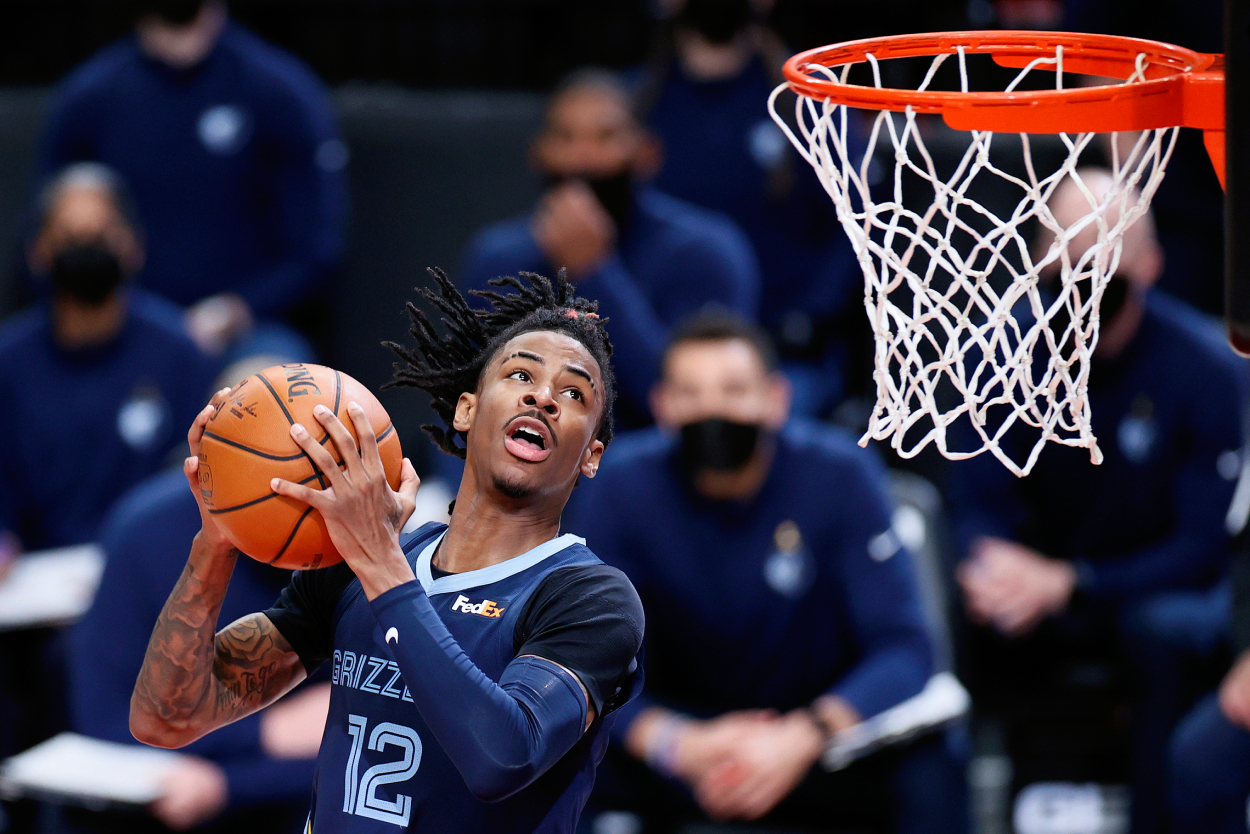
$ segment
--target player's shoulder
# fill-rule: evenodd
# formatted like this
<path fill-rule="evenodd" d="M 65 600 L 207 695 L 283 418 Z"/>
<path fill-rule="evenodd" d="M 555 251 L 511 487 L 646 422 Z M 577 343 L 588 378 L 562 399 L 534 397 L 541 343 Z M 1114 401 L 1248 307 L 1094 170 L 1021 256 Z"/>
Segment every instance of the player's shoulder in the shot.
<path fill-rule="evenodd" d="M 421 548 L 448 528 L 445 523 L 431 521 L 421 525 L 410 532 L 401 535 L 400 540 L 401 550 L 412 559 L 420 552 Z"/>
<path fill-rule="evenodd" d="M 559 566 L 549 572 L 536 587 L 527 605 L 530 614 L 535 610 L 554 607 L 578 610 L 590 607 L 603 612 L 613 612 L 629 621 L 641 637 L 643 629 L 644 615 L 641 600 L 631 581 L 624 572 L 595 558 L 594 560 Z M 584 545 L 580 545 L 586 552 L 590 552 Z"/>

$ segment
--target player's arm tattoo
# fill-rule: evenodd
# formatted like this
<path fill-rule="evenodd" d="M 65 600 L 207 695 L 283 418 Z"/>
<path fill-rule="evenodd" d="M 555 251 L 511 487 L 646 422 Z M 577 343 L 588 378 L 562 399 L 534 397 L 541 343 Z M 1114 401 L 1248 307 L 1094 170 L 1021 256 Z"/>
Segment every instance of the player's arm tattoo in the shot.
<path fill-rule="evenodd" d="M 155 626 L 131 700 L 131 730 L 140 741 L 171 748 L 184 745 L 215 729 L 256 711 L 285 694 L 306 676 L 298 656 L 265 614 L 250 614 L 213 634 L 235 558 L 211 559 L 193 547 L 191 558 L 166 603 Z"/>

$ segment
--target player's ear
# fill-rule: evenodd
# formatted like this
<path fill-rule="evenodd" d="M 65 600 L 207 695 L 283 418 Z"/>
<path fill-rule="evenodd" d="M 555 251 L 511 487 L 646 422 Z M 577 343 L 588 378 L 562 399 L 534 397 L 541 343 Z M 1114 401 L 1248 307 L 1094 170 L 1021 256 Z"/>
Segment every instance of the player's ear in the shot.
<path fill-rule="evenodd" d="M 595 439 L 590 442 L 587 448 L 583 453 L 579 468 L 580 472 L 588 478 L 594 478 L 599 467 L 601 456 L 606 446 L 600 440 Z"/>
<path fill-rule="evenodd" d="M 466 392 L 461 394 L 456 406 L 452 427 L 457 431 L 466 432 L 470 431 L 476 414 L 477 398 L 475 394 Z"/>

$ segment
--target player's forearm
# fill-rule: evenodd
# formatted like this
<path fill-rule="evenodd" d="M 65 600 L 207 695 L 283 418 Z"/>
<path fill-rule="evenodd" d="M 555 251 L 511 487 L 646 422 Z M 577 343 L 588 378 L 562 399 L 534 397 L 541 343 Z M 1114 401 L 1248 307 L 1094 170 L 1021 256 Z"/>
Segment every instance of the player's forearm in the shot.
<path fill-rule="evenodd" d="M 130 716 L 131 731 L 139 741 L 165 747 L 182 746 L 207 731 L 201 729 L 213 714 L 217 688 L 214 673 L 216 623 L 237 555 L 235 551 L 211 544 L 201 535 L 197 535 L 183 573 L 167 600 L 154 627 L 131 699 Z"/>

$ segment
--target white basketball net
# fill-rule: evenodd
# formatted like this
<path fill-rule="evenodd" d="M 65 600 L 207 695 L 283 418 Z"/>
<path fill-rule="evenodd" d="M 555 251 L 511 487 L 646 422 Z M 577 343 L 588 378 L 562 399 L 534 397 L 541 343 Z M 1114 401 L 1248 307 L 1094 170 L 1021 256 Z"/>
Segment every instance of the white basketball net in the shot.
<path fill-rule="evenodd" d="M 1091 428 L 1087 391 L 1091 359 L 1098 337 L 1100 299 L 1119 261 L 1124 231 L 1147 210 L 1175 144 L 1177 127 L 1142 131 L 1126 154 L 1113 141 L 1112 186 L 1099 198 L 1081 181 L 1076 164 L 1095 134 L 1060 135 L 1068 156 L 1057 171 L 1037 170 L 1028 134 L 1021 134 L 1025 177 L 1005 172 L 990 162 L 993 131 L 970 131 L 970 142 L 950 177 L 939 176 L 912 111 L 878 113 L 870 129 L 867 152 L 861 159 L 847 131 L 857 128 L 843 106 L 799 96 L 794 109 L 799 137 L 775 109 L 784 83 L 769 98 L 773 118 L 816 172 L 836 206 L 838 218 L 850 238 L 865 278 L 865 306 L 875 337 L 876 405 L 861 443 L 886 439 L 903 458 L 913 457 L 931 443 L 949 460 L 965 459 L 989 451 L 1019 477 L 1029 473 L 1046 441 L 1089 449 L 1094 464 L 1102 460 Z M 1020 191 L 1019 203 L 1009 215 L 1000 216 L 967 195 L 976 178 L 1002 178 Z M 1091 206 L 1087 216 L 1063 229 L 1046 205 L 1056 188 L 1068 178 L 1074 179 Z M 893 149 L 894 173 L 888 199 L 875 203 L 868 179 L 874 149 L 887 135 Z M 1017 462 L 998 444 L 1017 420 L 1040 431 L 1026 459 Z M 947 429 L 966 415 L 980 441 L 977 449 L 948 449 Z M 931 188 L 935 198 L 923 213 L 904 205 L 904 180 Z M 1034 60 L 1005 89 L 1012 90 L 1037 66 L 1054 71 L 1057 85 L 1063 85 L 1061 46 L 1055 56 Z M 1067 243 L 1092 225 L 1099 241 L 1073 260 Z M 846 84 L 850 65 L 829 68 L 809 66 L 832 82 Z M 949 54 L 935 56 L 920 89 L 926 89 Z M 968 90 L 964 50 L 956 52 L 963 92 Z M 879 63 L 870 53 L 867 57 L 877 87 L 882 86 Z M 1124 84 L 1143 79 L 1144 56 L 1137 56 L 1137 73 Z M 991 286 L 991 273 L 1010 276 L 1008 285 Z"/>

